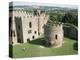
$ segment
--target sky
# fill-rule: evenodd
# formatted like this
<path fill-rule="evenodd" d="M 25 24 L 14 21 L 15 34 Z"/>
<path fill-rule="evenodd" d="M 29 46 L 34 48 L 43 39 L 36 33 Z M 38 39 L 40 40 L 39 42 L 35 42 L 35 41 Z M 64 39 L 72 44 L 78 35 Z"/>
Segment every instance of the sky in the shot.
<path fill-rule="evenodd" d="M 53 6 L 57 7 L 61 7 L 74 8 L 78 8 L 78 6 L 76 5 L 69 5 L 63 4 L 59 4 L 47 3 L 40 3 L 28 2 L 19 2 L 15 1 L 14 3 L 13 1 L 13 6 L 18 6 L 23 5 L 36 6 L 51 6 L 55 7 Z M 11 2 L 10 5 L 12 5 Z"/>

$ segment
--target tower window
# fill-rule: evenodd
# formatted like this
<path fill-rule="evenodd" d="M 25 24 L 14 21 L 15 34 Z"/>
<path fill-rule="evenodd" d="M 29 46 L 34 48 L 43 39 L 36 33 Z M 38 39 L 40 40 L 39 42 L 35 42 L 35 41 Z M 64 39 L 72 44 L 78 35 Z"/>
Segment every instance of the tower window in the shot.
<path fill-rule="evenodd" d="M 55 39 L 57 39 L 57 35 L 55 35 Z"/>
<path fill-rule="evenodd" d="M 30 21 L 29 23 L 29 28 L 33 27 L 32 26 L 32 23 Z"/>
<path fill-rule="evenodd" d="M 38 32 L 34 31 L 35 34 Z"/>
<path fill-rule="evenodd" d="M 33 34 L 32 38 L 34 39 L 35 37 Z"/>

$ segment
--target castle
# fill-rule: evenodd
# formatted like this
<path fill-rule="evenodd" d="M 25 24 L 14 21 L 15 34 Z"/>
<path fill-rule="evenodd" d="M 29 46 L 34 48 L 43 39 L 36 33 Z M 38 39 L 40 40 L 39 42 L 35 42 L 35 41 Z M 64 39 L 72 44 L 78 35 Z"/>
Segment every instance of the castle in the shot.
<path fill-rule="evenodd" d="M 55 22 L 57 23 L 52 23 L 52 26 L 46 27 L 50 29 L 51 30 L 45 29 L 45 27 L 43 26 L 47 25 L 47 23 L 49 20 L 49 15 L 44 11 L 39 10 L 41 9 L 35 9 L 34 11 L 30 12 L 28 12 L 24 10 L 19 9 L 17 10 L 10 11 L 9 16 L 9 43 L 11 44 L 24 43 L 29 42 L 36 39 L 41 37 L 46 36 L 47 39 L 46 40 L 47 46 L 49 44 L 53 46 L 58 47 L 62 45 L 63 37 L 63 25 L 62 24 L 58 22 L 59 23 Z"/>

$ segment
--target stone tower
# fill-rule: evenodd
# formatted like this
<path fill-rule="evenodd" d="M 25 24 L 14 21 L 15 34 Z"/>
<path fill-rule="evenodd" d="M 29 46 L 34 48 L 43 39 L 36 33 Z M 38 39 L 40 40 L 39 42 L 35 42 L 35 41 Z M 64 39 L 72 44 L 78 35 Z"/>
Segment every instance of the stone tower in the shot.
<path fill-rule="evenodd" d="M 61 45 L 62 47 L 63 37 L 63 24 L 59 22 L 58 23 L 56 22 L 52 24 L 53 25 L 48 26 L 48 31 L 46 35 L 47 38 L 46 43 L 47 44 L 48 44 L 56 48 L 60 47 Z"/>

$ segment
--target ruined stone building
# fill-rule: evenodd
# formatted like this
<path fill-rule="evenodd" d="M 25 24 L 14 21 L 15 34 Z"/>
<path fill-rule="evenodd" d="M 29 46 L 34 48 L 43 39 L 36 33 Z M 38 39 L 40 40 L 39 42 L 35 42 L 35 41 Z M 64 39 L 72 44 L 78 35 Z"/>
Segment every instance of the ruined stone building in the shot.
<path fill-rule="evenodd" d="M 46 12 L 39 9 L 36 9 L 30 12 L 23 9 L 19 9 L 15 10 L 14 9 L 10 11 L 9 12 L 9 42 L 10 44 L 23 43 L 29 42 L 38 38 L 45 36 L 47 38 L 45 42 L 46 42 L 47 45 L 49 45 L 49 44 L 53 46 L 58 47 L 62 45 L 63 37 L 63 25 L 62 24 L 58 22 L 59 23 L 55 22 L 57 23 L 52 23 L 52 25 L 45 28 L 45 25 L 46 27 L 49 20 L 49 16 Z"/>
<path fill-rule="evenodd" d="M 31 12 L 27 12 L 26 10 L 18 9 L 16 10 L 9 11 L 9 42 L 10 44 L 14 43 L 12 44 L 21 43 L 25 43 L 40 37 L 43 35 L 44 35 L 44 27 L 43 29 L 44 24 L 46 24 L 49 18 L 49 14 L 48 16 L 45 11 L 40 11 L 42 10 L 37 9 Z"/>
<path fill-rule="evenodd" d="M 55 22 L 50 25 L 46 25 L 48 26 L 46 28 L 47 32 L 45 32 L 46 40 L 46 44 L 52 46 L 56 48 L 62 46 L 64 34 L 63 28 L 63 24 L 59 22 Z"/>

